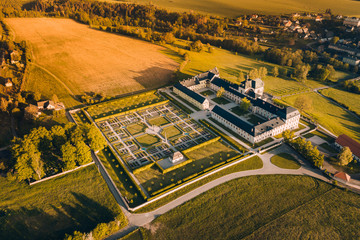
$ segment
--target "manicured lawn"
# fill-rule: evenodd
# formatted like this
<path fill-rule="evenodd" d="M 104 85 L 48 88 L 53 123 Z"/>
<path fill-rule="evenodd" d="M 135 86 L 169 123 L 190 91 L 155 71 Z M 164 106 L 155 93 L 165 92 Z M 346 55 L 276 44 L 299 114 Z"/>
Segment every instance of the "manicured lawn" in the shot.
<path fill-rule="evenodd" d="M 314 136 L 318 136 L 326 141 L 330 142 L 328 143 L 333 143 L 335 139 L 319 131 L 316 130 L 310 133 L 305 134 L 304 137 L 306 138 L 310 138 Z"/>
<path fill-rule="evenodd" d="M 149 235 L 147 239 L 155 239 L 159 240 L 166 239 L 170 236 L 174 239 L 299 239 L 302 235 L 309 239 L 356 239 L 358 235 L 360 226 L 360 217 L 358 213 L 360 206 L 360 198 L 358 194 L 348 192 L 307 176 L 296 176 L 275 175 L 271 176 L 254 176 L 237 179 L 223 184 L 208 191 L 163 215 L 153 221 L 150 227 L 157 227 L 154 232 L 147 231 Z"/>
<path fill-rule="evenodd" d="M 189 158 L 196 160 L 184 166 L 164 174 L 161 173 L 155 166 L 148 170 L 142 172 L 136 175 L 137 178 L 145 188 L 150 194 L 163 188 L 171 184 L 176 183 L 180 180 L 192 175 L 200 172 L 214 165 L 225 161 L 237 155 L 239 155 L 238 152 L 229 147 L 220 141 L 217 141 L 188 153 Z"/>
<path fill-rule="evenodd" d="M 356 140 L 360 141 L 360 125 L 359 120 L 341 108 L 335 105 L 330 101 L 326 99 L 315 93 L 309 93 L 305 95 L 312 99 L 312 109 L 305 112 L 313 117 L 317 122 L 337 135 L 344 134 L 348 135 Z M 282 100 L 292 105 L 294 105 L 295 100 L 299 95 L 283 98 Z"/>
<path fill-rule="evenodd" d="M 148 134 L 143 134 L 145 135 L 142 135 L 136 138 L 137 141 L 144 147 L 149 147 L 159 142 L 160 142 L 160 140 L 157 136 Z"/>
<path fill-rule="evenodd" d="M 139 133 L 144 132 L 146 128 L 146 125 L 142 123 L 134 123 L 136 124 L 129 125 L 125 128 L 129 131 L 130 134 L 135 135 Z"/>
<path fill-rule="evenodd" d="M 216 103 L 223 105 L 224 104 L 230 103 L 230 101 L 222 97 L 218 97 L 211 99 Z"/>
<path fill-rule="evenodd" d="M 107 146 L 105 149 L 101 151 L 97 154 L 116 186 L 122 195 L 128 199 L 128 203 L 130 207 L 133 207 L 142 204 L 144 200 L 138 191 L 125 171 L 122 167 L 118 160 L 113 154 Z"/>
<path fill-rule="evenodd" d="M 271 163 L 281 168 L 288 169 L 299 169 L 301 166 L 297 161 L 291 154 L 285 153 L 281 153 L 276 155 L 271 158 Z"/>
<path fill-rule="evenodd" d="M 207 96 L 215 94 L 215 92 L 211 90 L 207 90 L 199 93 L 205 96 Z"/>
<path fill-rule="evenodd" d="M 148 123 L 152 125 L 161 126 L 169 123 L 169 121 L 163 117 L 158 117 L 156 118 L 150 119 L 149 118 Z"/>
<path fill-rule="evenodd" d="M 246 111 L 245 111 L 238 106 L 235 107 L 231 109 L 230 110 L 234 113 L 239 116 L 245 115 L 246 114 L 250 112 Z"/>
<path fill-rule="evenodd" d="M 95 165 L 92 165 L 71 173 L 31 186 L 24 183 L 14 182 L 10 182 L 1 177 L 0 182 L 1 191 L 0 194 L 0 239 L 63 239 L 66 233 L 72 233 L 75 229 L 84 232 L 88 232 L 94 228 L 98 223 L 111 221 L 117 216 L 123 217 L 123 225 L 126 225 L 126 221 L 120 209 Z"/>
<path fill-rule="evenodd" d="M 254 114 L 250 114 L 247 119 L 247 121 L 255 125 L 258 125 L 265 122 L 266 121 L 262 118 L 261 118 Z"/>
<path fill-rule="evenodd" d="M 270 137 L 268 138 L 263 140 L 259 142 L 254 144 L 254 147 L 260 147 L 264 145 L 273 141 L 275 140 Z"/>
<path fill-rule="evenodd" d="M 347 107 L 352 111 L 356 112 L 359 116 L 360 114 L 360 94 L 352 93 L 339 89 L 330 88 L 328 89 L 321 90 L 321 93 L 326 96 Z"/>
<path fill-rule="evenodd" d="M 138 213 L 149 212 L 173 200 L 190 191 L 207 183 L 225 175 L 236 172 L 250 170 L 259 169 L 263 167 L 263 162 L 258 156 L 254 156 L 250 158 L 227 168 L 211 175 L 192 184 L 179 190 L 172 194 L 161 199 L 142 208 L 135 212 Z"/>
<path fill-rule="evenodd" d="M 180 135 L 181 134 L 183 133 L 180 130 L 174 126 L 171 126 L 164 128 L 162 132 L 161 133 L 165 138 L 165 134 L 167 138 L 169 138 Z"/>
<path fill-rule="evenodd" d="M 89 120 L 81 110 L 79 110 L 72 114 L 73 117 L 78 124 L 83 124 L 90 123 L 90 121 Z"/>

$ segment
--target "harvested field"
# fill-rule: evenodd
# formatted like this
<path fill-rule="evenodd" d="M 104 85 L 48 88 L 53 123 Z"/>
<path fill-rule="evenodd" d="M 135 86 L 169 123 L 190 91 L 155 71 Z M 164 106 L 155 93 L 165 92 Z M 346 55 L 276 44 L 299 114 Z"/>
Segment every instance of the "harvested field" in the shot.
<path fill-rule="evenodd" d="M 6 23 L 14 30 L 17 40 L 26 40 L 30 42 L 32 46 L 35 63 L 44 68 L 63 82 L 70 90 L 70 94 L 82 94 L 85 92 L 98 92 L 110 95 L 117 95 L 144 89 L 149 88 L 156 88 L 168 83 L 174 70 L 178 64 L 173 60 L 161 53 L 165 48 L 152 44 L 131 38 L 91 29 L 87 26 L 68 19 L 32 18 L 12 18 L 6 19 Z"/>

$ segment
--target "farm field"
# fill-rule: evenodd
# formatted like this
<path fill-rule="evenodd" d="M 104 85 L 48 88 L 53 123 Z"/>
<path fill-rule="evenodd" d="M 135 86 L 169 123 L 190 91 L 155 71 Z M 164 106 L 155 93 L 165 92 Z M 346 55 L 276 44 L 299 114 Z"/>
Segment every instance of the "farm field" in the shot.
<path fill-rule="evenodd" d="M 156 228 L 156 232 L 142 229 L 145 238 L 130 238 L 134 239 L 167 239 L 169 235 L 174 239 L 298 239 L 304 237 L 311 239 L 355 239 L 358 235 L 358 230 L 360 226 L 358 210 L 360 206 L 359 195 L 339 189 L 321 181 L 305 176 L 294 176 L 279 175 L 275 176 L 252 176 L 231 181 L 216 187 L 161 216 L 151 223 L 150 229 Z"/>
<path fill-rule="evenodd" d="M 168 9 L 182 12 L 192 10 L 204 13 L 215 15 L 236 17 L 241 14 L 251 14 L 255 13 L 274 14 L 301 12 L 315 12 L 319 11 L 324 12 L 326 8 L 331 8 L 335 14 L 356 15 L 360 14 L 358 10 L 360 7 L 360 3 L 354 1 L 340 0 L 316 0 L 318 1 L 303 0 L 277 1 L 273 0 L 269 1 L 265 0 L 248 1 L 242 0 L 235 1 L 227 0 L 199 0 L 195 1 L 187 0 L 180 1 L 180 0 L 169 1 L 165 0 L 155 0 L 151 2 L 155 5 Z M 123 2 L 129 2 L 143 4 L 148 4 L 148 1 L 144 0 L 128 0 Z M 116 3 L 116 0 L 102 0 Z"/>
<path fill-rule="evenodd" d="M 91 29 L 86 25 L 77 23 L 69 19 L 39 18 L 12 18 L 6 19 L 6 23 L 14 30 L 17 40 L 26 40 L 30 42 L 32 47 L 35 63 L 46 69 L 59 79 L 75 94 L 82 94 L 85 92 L 98 92 L 112 96 L 149 88 L 154 88 L 162 86 L 166 84 L 171 80 L 171 76 L 178 64 L 173 60 L 162 54 L 164 48 L 153 44 L 127 37 Z"/>
<path fill-rule="evenodd" d="M 331 131 L 337 135 L 346 134 L 356 140 L 360 141 L 360 124 L 359 120 L 341 108 L 335 105 L 330 101 L 324 98 L 317 94 L 312 92 L 313 93 L 301 94 L 282 98 L 282 100 L 291 105 L 293 105 L 297 97 L 301 95 L 306 95 L 313 101 L 312 109 L 304 112 L 310 115 L 323 126 Z"/>
<path fill-rule="evenodd" d="M 10 182 L 1 178 L 0 185 L 2 190 L 0 194 L 0 239 L 63 239 L 66 232 L 70 234 L 75 230 L 87 232 L 93 229 L 99 223 L 112 221 L 117 215 L 123 219 L 123 226 L 127 224 L 125 218 L 102 177 L 99 173 L 95 165 L 93 165 L 68 174 L 31 186 L 24 183 Z"/>
<path fill-rule="evenodd" d="M 360 114 L 360 95 L 358 94 L 348 92 L 340 89 L 330 88 L 331 89 L 327 89 L 321 90 L 321 93 L 325 96 L 331 98 L 339 103 L 349 107 L 350 110 L 356 112 L 359 116 Z"/>

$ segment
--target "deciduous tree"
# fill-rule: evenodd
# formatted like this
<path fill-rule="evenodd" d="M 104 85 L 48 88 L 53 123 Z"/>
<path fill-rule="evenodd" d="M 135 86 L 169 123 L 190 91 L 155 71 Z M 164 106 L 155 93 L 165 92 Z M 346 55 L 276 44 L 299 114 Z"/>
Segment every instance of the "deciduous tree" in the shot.
<path fill-rule="evenodd" d="M 349 147 L 344 147 L 338 155 L 338 160 L 340 165 L 345 166 L 349 164 L 353 159 L 352 153 Z"/>

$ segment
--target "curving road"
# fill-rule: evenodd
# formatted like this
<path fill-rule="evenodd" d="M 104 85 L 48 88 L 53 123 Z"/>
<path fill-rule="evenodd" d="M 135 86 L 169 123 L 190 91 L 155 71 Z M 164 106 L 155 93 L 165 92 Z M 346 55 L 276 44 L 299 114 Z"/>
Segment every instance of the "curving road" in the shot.
<path fill-rule="evenodd" d="M 157 217 L 184 203 L 209 190 L 226 182 L 239 178 L 248 176 L 259 175 L 288 174 L 286 175 L 304 175 L 309 176 L 328 182 L 328 179 L 322 175 L 321 171 L 310 166 L 289 147 L 283 144 L 282 146 L 263 155 L 257 155 L 263 160 L 263 166 L 261 169 L 238 172 L 229 174 L 214 180 L 191 191 L 151 212 L 136 214 L 131 213 L 122 207 L 123 210 L 128 219 L 128 226 L 108 237 L 107 240 L 113 240 L 121 238 L 137 228 L 148 224 Z M 279 153 L 283 153 L 286 152 L 291 154 L 301 163 L 302 167 L 296 170 L 280 169 L 282 168 L 277 167 L 270 162 L 271 157 Z M 120 198 L 114 197 L 118 200 Z"/>

